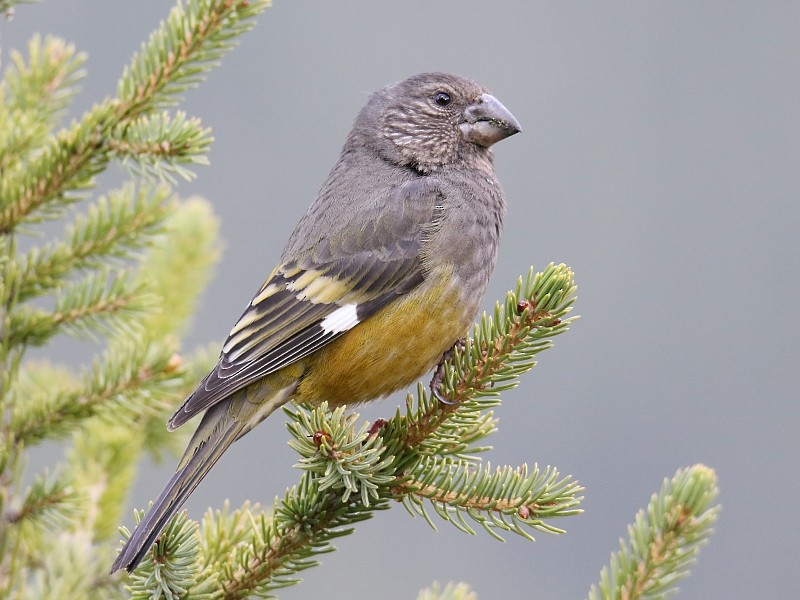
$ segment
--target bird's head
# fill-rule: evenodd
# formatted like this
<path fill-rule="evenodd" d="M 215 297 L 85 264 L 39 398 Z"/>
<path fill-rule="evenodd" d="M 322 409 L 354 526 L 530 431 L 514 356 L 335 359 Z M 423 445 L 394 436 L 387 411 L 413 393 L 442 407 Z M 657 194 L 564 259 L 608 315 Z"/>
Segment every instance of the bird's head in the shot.
<path fill-rule="evenodd" d="M 423 73 L 383 88 L 373 95 L 357 119 L 355 130 L 359 130 L 362 140 L 374 147 L 384 159 L 399 165 L 408 166 L 427 173 L 477 154 L 488 155 L 493 144 L 520 131 L 520 125 L 508 109 L 484 88 L 475 82 L 457 76 L 441 73 Z"/>

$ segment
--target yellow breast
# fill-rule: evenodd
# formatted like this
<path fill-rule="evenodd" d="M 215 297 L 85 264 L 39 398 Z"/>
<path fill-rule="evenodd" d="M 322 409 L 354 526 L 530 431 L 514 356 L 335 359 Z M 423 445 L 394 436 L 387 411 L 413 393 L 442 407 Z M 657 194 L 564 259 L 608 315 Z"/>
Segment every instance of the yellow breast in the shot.
<path fill-rule="evenodd" d="M 448 273 L 430 274 L 423 285 L 384 308 L 312 356 L 304 360 L 307 370 L 294 397 L 297 401 L 317 404 L 326 400 L 333 406 L 358 403 L 381 397 L 411 384 L 436 365 L 443 353 L 465 334 L 473 318 L 475 309 L 471 301 L 465 305 L 455 279 Z"/>

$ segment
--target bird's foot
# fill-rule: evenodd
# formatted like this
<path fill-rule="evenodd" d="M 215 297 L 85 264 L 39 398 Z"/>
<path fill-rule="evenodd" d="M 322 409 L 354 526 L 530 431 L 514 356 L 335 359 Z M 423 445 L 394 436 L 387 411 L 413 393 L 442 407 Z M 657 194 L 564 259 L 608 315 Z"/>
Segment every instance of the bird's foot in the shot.
<path fill-rule="evenodd" d="M 332 443 L 332 437 L 330 433 L 323 431 L 319 430 L 312 433 L 314 434 L 307 436 L 312 439 L 313 443 L 319 448 L 323 444 L 323 438 L 329 447 Z"/>
<path fill-rule="evenodd" d="M 446 399 L 441 392 L 441 385 L 443 381 L 445 373 L 445 362 L 453 358 L 456 348 L 463 349 L 467 343 L 464 337 L 455 342 L 455 344 L 443 354 L 438 364 L 430 383 L 430 389 L 433 396 L 441 403 L 451 405 L 456 403 Z"/>
<path fill-rule="evenodd" d="M 372 424 L 369 430 L 367 435 L 367 439 L 379 434 L 383 428 L 387 423 L 386 419 L 381 418 L 377 418 Z"/>

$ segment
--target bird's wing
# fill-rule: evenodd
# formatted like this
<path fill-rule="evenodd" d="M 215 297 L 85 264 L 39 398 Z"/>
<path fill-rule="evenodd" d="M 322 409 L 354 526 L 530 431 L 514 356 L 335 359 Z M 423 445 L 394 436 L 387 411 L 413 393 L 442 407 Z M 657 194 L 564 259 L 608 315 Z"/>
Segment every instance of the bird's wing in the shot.
<path fill-rule="evenodd" d="M 424 240 L 438 225 L 442 217 L 441 193 L 431 178 L 412 181 L 392 189 L 380 211 L 358 215 L 359 223 L 350 230 L 332 232 L 320 240 L 300 258 L 286 260 L 279 265 L 251 301 L 227 338 L 217 364 L 185 401 L 169 422 L 170 429 L 175 429 L 199 413 L 253 382 L 299 360 L 334 340 L 397 298 L 418 286 L 426 278 L 419 250 Z"/>

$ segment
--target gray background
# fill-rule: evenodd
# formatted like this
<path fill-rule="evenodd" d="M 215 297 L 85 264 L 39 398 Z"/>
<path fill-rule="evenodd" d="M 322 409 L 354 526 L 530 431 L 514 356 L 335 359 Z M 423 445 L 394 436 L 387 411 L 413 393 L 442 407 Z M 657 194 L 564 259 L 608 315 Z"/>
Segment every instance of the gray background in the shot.
<path fill-rule="evenodd" d="M 800 221 L 800 2 L 374 2 L 317 1 L 278 2 L 199 90 L 189 94 L 185 108 L 215 130 L 210 166 L 180 192 L 205 194 L 221 216 L 226 253 L 195 322 L 187 346 L 222 339 L 278 257 L 285 238 L 324 180 L 356 113 L 371 90 L 423 70 L 448 70 L 482 81 L 516 114 L 525 132 L 497 146 L 498 169 L 510 206 L 498 265 L 485 304 L 488 308 L 530 266 L 565 261 L 577 272 L 580 321 L 547 352 L 519 390 L 506 395 L 490 460 L 495 464 L 539 461 L 574 475 L 586 486 L 585 515 L 557 523 L 569 529 L 565 536 L 538 535 L 536 544 L 512 537 L 502 545 L 485 536 L 468 537 L 443 524 L 437 534 L 398 506 L 364 524 L 281 598 L 410 598 L 434 580 L 467 580 L 482 598 L 574 598 L 584 596 L 637 510 L 676 468 L 703 461 L 718 471 L 724 508 L 716 533 L 683 589 L 682 598 L 797 598 L 798 480 L 798 237 Z M 171 2 L 72 1 L 19 7 L 14 21 L 2 24 L 3 60 L 35 31 L 52 32 L 91 54 L 78 112 L 112 92 L 123 65 L 171 6 Z M 236 505 L 247 498 L 268 502 L 297 479 L 281 416 L 276 416 L 230 451 L 187 504 L 192 517 L 229 496 Z M 139 507 L 157 493 L 173 467 L 167 464 L 145 470 L 132 501 Z M 368 408 L 369 418 L 393 413 L 397 397 Z"/>

